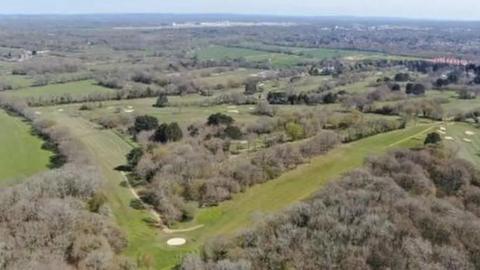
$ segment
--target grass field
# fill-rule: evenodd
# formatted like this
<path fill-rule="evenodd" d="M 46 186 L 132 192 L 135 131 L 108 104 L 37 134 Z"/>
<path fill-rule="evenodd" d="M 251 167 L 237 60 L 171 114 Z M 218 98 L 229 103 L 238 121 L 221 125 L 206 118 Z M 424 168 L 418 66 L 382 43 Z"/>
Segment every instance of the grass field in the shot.
<path fill-rule="evenodd" d="M 5 83 L 13 87 L 13 89 L 26 88 L 31 86 L 34 80 L 31 77 L 27 76 L 11 75 L 7 74 L 9 75 L 0 75 L 0 81 Z"/>
<path fill-rule="evenodd" d="M 198 59 L 203 61 L 208 60 L 214 60 L 235 59 L 242 58 L 247 61 L 254 62 L 269 62 L 274 67 L 280 67 L 291 66 L 304 61 L 309 61 L 308 57 L 304 57 L 296 55 L 292 55 L 281 53 L 273 53 L 265 51 L 251 49 L 239 48 L 220 46 L 209 46 L 195 51 L 194 53 L 198 58 Z"/>
<path fill-rule="evenodd" d="M 46 169 L 49 163 L 49 159 L 52 153 L 41 149 L 43 142 L 40 138 L 31 135 L 29 125 L 25 123 L 19 118 L 11 116 L 2 110 L 0 110 L 0 123 L 1 127 L 0 138 L 0 186 L 17 183 L 24 178 Z"/>
<path fill-rule="evenodd" d="M 209 86 L 214 86 L 220 84 L 227 85 L 231 81 L 242 84 L 249 77 L 262 71 L 261 70 L 251 69 L 242 69 L 240 68 L 235 70 L 219 73 L 215 73 L 213 69 L 207 69 L 203 72 L 209 72 L 211 76 L 205 77 L 197 75 L 202 72 L 202 70 L 188 73 L 186 75 L 193 73 L 192 75 L 195 75 L 199 77 L 194 80 L 195 82 L 205 84 Z"/>
<path fill-rule="evenodd" d="M 192 53 L 200 60 L 212 60 L 235 59 L 242 58 L 248 61 L 255 62 L 270 62 L 273 67 L 282 67 L 295 65 L 302 62 L 316 61 L 325 59 L 336 58 L 343 58 L 349 60 L 378 59 L 388 59 L 392 60 L 403 59 L 417 59 L 412 57 L 389 55 L 383 53 L 348 50 L 321 48 L 282 47 L 282 46 L 267 45 L 256 43 L 241 44 L 246 48 L 231 47 L 214 45 L 198 49 Z"/>
<path fill-rule="evenodd" d="M 8 91 L 4 93 L 7 97 L 23 98 L 23 99 L 44 97 L 46 98 L 50 97 L 59 96 L 69 95 L 72 97 L 82 97 L 87 96 L 92 94 L 113 92 L 114 90 L 102 87 L 98 85 L 92 80 L 82 80 L 84 81 L 79 81 L 60 84 L 53 84 L 41 87 L 30 87 L 12 91 Z"/>
<path fill-rule="evenodd" d="M 127 234 L 130 245 L 125 253 L 135 259 L 147 255 L 154 259 L 156 269 L 168 269 L 177 263 L 183 254 L 197 250 L 207 239 L 220 234 L 232 234 L 249 224 L 253 224 L 252 215 L 257 211 L 269 213 L 285 208 L 290 204 L 308 197 L 329 180 L 339 176 L 344 172 L 361 165 L 365 157 L 371 154 L 380 153 L 388 149 L 422 142 L 425 133 L 432 128 L 432 124 L 415 126 L 404 130 L 380 135 L 340 147 L 327 155 L 315 159 L 309 164 L 303 166 L 277 179 L 262 185 L 255 186 L 244 193 L 236 195 L 233 200 L 222 204 L 218 207 L 199 210 L 197 217 L 193 222 L 179 226 L 185 228 L 199 224 L 205 226 L 197 230 L 183 233 L 167 234 L 148 224 L 149 217 L 147 212 L 132 209 L 129 205 L 133 197 L 127 188 L 120 186 L 125 179 L 122 175 L 112 169 L 125 162 L 125 154 L 130 150 L 131 146 L 111 131 L 98 129 L 95 125 L 81 117 L 73 117 L 68 115 L 66 111 L 60 112 L 55 108 L 42 108 L 43 116 L 55 120 L 62 125 L 70 129 L 75 136 L 79 138 L 89 150 L 92 156 L 102 170 L 105 177 L 108 181 L 105 188 L 109 202 L 119 225 Z M 169 247 L 164 243 L 171 237 L 185 237 L 189 243 L 182 247 Z"/>
<path fill-rule="evenodd" d="M 233 106 L 227 105 L 207 106 L 197 105 L 197 102 L 201 104 L 205 97 L 194 95 L 181 97 L 169 97 L 169 102 L 176 105 L 174 106 L 162 108 L 158 108 L 151 106 L 155 103 L 156 98 L 137 99 L 133 100 L 112 101 L 102 102 L 102 107 L 98 107 L 99 103 L 92 103 L 93 110 L 87 111 L 79 111 L 80 105 L 69 105 L 54 107 L 65 111 L 80 115 L 86 119 L 93 120 L 99 119 L 101 116 L 117 114 L 119 112 L 125 114 L 130 114 L 132 117 L 138 115 L 143 115 L 147 114 L 158 118 L 160 122 L 177 122 L 185 128 L 189 125 L 196 122 L 206 122 L 210 115 L 216 113 L 223 113 L 231 116 L 236 119 L 236 123 L 250 123 L 259 118 L 251 113 L 255 106 L 251 105 Z M 130 113 L 124 112 L 130 110 L 134 111 Z"/>

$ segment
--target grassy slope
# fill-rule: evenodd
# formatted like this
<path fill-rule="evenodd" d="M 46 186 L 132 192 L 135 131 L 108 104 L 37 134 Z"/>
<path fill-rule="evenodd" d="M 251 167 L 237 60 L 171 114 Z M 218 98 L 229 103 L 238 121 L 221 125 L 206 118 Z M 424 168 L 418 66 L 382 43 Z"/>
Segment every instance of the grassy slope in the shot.
<path fill-rule="evenodd" d="M 0 123 L 1 127 L 0 136 L 0 186 L 19 182 L 16 179 L 24 178 L 46 169 L 48 164 L 51 153 L 41 149 L 43 141 L 37 137 L 31 135 L 29 126 L 20 119 L 10 116 L 2 110 L 0 110 Z"/>
<path fill-rule="evenodd" d="M 148 214 L 144 211 L 135 210 L 129 207 L 132 196 L 128 190 L 119 184 L 125 180 L 120 173 L 113 171 L 113 168 L 124 163 L 124 157 L 131 147 L 119 137 L 108 131 L 98 129 L 89 122 L 81 118 L 73 118 L 52 108 L 44 108 L 44 115 L 57 121 L 71 130 L 85 145 L 91 152 L 93 157 L 98 163 L 108 181 L 105 188 L 113 211 L 118 223 L 127 233 L 130 244 L 126 254 L 134 258 L 147 254 L 153 257 L 157 269 L 168 269 L 178 262 L 181 256 L 187 252 L 196 250 L 206 240 L 218 234 L 231 234 L 252 222 L 251 217 L 252 213 L 259 211 L 272 212 L 286 207 L 291 203 L 306 198 L 314 192 L 328 180 L 337 177 L 342 173 L 361 165 L 365 156 L 408 143 L 412 137 L 418 136 L 422 137 L 431 126 L 419 126 L 400 131 L 373 137 L 348 145 L 338 148 L 327 155 L 313 160 L 310 164 L 300 167 L 276 180 L 251 188 L 245 193 L 237 195 L 234 200 L 222 204 L 218 207 L 201 210 L 196 220 L 190 224 L 184 224 L 185 228 L 199 223 L 206 226 L 195 231 L 185 233 L 168 235 L 155 228 L 148 225 Z M 189 244 L 180 248 L 167 247 L 164 242 L 171 237 L 186 237 Z"/>

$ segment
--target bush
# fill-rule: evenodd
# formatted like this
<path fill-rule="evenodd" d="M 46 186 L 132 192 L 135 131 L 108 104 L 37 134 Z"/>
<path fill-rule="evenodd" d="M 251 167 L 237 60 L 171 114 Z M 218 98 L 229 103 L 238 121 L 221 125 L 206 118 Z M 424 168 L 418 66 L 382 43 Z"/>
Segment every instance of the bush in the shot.
<path fill-rule="evenodd" d="M 228 125 L 226 126 L 233 124 L 234 120 L 233 118 L 227 115 L 221 113 L 217 113 L 209 116 L 207 124 L 211 126 Z"/>
<path fill-rule="evenodd" d="M 242 138 L 242 134 L 241 129 L 235 126 L 228 126 L 224 131 L 225 136 L 234 140 L 239 140 Z"/>
<path fill-rule="evenodd" d="M 101 206 L 102 206 L 107 202 L 107 198 L 106 197 L 103 193 L 99 192 L 100 193 L 96 193 L 88 202 L 88 208 L 91 212 L 98 213 Z"/>
<path fill-rule="evenodd" d="M 406 90 L 406 94 L 419 96 L 420 95 L 424 95 L 426 91 L 426 87 L 422 84 L 407 84 Z"/>
<path fill-rule="evenodd" d="M 159 126 L 156 130 L 151 139 L 156 142 L 164 143 L 180 141 L 183 137 L 183 133 L 181 129 L 178 124 L 179 123 L 174 122 L 169 124 L 164 123 Z"/>
<path fill-rule="evenodd" d="M 248 95 L 252 95 L 258 92 L 259 92 L 258 85 L 258 80 L 254 79 L 249 79 L 251 80 L 247 80 L 245 84 L 245 94 Z"/>
<path fill-rule="evenodd" d="M 432 144 L 437 144 L 441 142 L 441 137 L 437 132 L 433 132 L 428 134 L 424 142 L 425 145 Z"/>
<path fill-rule="evenodd" d="M 127 163 L 129 167 L 133 169 L 134 168 L 136 167 L 143 156 L 144 153 L 142 149 L 140 148 L 133 148 L 127 155 Z"/>
<path fill-rule="evenodd" d="M 161 94 L 157 99 L 155 104 L 152 106 L 156 107 L 161 108 L 168 106 L 168 101 L 169 103 L 167 95 L 163 94 Z"/>
<path fill-rule="evenodd" d="M 286 124 L 285 129 L 286 134 L 294 141 L 301 139 L 303 139 L 305 136 L 305 131 L 303 127 L 301 125 L 294 122 L 290 122 Z"/>
<path fill-rule="evenodd" d="M 264 101 L 262 101 L 258 103 L 255 108 L 254 113 L 258 115 L 264 115 L 272 117 L 276 115 L 276 111 L 277 111 L 275 107 L 270 105 L 266 102 Z"/>
<path fill-rule="evenodd" d="M 410 75 L 407 73 L 399 73 L 395 75 L 394 80 L 397 82 L 406 82 L 410 80 Z"/>
<path fill-rule="evenodd" d="M 132 209 L 140 210 L 144 210 L 145 208 L 144 204 L 143 203 L 140 199 L 132 199 L 130 203 L 130 207 L 134 208 Z"/>
<path fill-rule="evenodd" d="M 135 133 L 139 133 L 142 131 L 148 131 L 153 130 L 157 128 L 159 124 L 157 118 L 156 118 L 152 116 L 145 115 L 143 116 L 139 116 L 135 118 L 134 129 Z"/>

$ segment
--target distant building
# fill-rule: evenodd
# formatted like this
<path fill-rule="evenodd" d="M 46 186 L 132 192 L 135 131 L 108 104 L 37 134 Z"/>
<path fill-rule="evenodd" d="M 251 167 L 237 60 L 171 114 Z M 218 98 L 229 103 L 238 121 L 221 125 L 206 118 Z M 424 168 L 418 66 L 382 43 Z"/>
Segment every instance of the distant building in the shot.
<path fill-rule="evenodd" d="M 451 57 L 438 57 L 430 60 L 432 61 L 430 62 L 441 64 L 458 65 L 465 66 L 469 64 L 469 62 L 468 60 Z"/>

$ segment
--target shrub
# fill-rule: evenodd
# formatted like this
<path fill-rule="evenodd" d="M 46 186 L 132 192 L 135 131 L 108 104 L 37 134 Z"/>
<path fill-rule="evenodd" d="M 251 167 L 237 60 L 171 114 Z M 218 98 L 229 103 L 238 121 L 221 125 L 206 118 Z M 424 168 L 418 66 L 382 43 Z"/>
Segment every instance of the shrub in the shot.
<path fill-rule="evenodd" d="M 405 82 L 410 80 L 410 75 L 407 73 L 399 73 L 395 75 L 394 80 L 398 82 Z"/>
<path fill-rule="evenodd" d="M 207 124 L 211 126 L 228 125 L 226 126 L 233 124 L 234 120 L 233 118 L 227 115 L 221 113 L 217 113 L 209 116 Z"/>
<path fill-rule="evenodd" d="M 225 136 L 234 140 L 239 140 L 242 138 L 242 134 L 241 129 L 235 126 L 228 126 L 224 131 Z"/>
<path fill-rule="evenodd" d="M 407 84 L 406 90 L 406 94 L 419 96 L 420 95 L 424 95 L 426 91 L 426 87 L 422 84 Z"/>
<path fill-rule="evenodd" d="M 276 111 L 277 111 L 275 107 L 270 105 L 266 102 L 264 101 L 262 101 L 258 103 L 255 108 L 254 113 L 258 115 L 264 115 L 272 117 L 276 115 Z"/>
<path fill-rule="evenodd" d="M 168 106 L 168 101 L 169 103 L 167 95 L 163 94 L 161 94 L 157 99 L 155 104 L 152 106 L 156 107 L 161 108 Z"/>
<path fill-rule="evenodd" d="M 181 140 L 183 137 L 183 133 L 181 129 L 178 124 L 176 122 L 168 124 L 164 123 L 159 126 L 156 130 L 151 139 L 156 142 L 164 143 L 171 142 L 175 142 Z"/>
<path fill-rule="evenodd" d="M 127 163 L 130 168 L 132 168 L 136 167 L 143 156 L 144 152 L 143 151 L 141 148 L 133 148 L 127 155 Z"/>
<path fill-rule="evenodd" d="M 437 144 L 441 142 L 441 137 L 437 132 L 433 132 L 428 134 L 424 142 L 425 145 L 432 144 Z"/>
<path fill-rule="evenodd" d="M 250 79 L 251 80 L 247 80 L 247 82 L 245 84 L 245 94 L 248 95 L 252 95 L 258 92 L 259 92 L 258 87 L 258 80 Z"/>
<path fill-rule="evenodd" d="M 134 129 L 135 133 L 138 133 L 142 131 L 148 131 L 153 130 L 157 128 L 159 124 L 157 118 L 156 118 L 152 116 L 145 115 L 143 116 L 139 116 L 135 118 Z"/>
<path fill-rule="evenodd" d="M 102 206 L 107 202 L 107 198 L 106 197 L 103 193 L 99 192 L 98 191 L 88 202 L 88 208 L 91 212 L 98 213 L 99 210 L 101 206 Z"/>
<path fill-rule="evenodd" d="M 303 139 L 305 136 L 305 131 L 303 127 L 301 125 L 294 122 L 290 122 L 286 124 L 285 129 L 286 134 L 294 141 L 301 139 Z"/>

